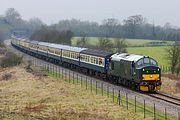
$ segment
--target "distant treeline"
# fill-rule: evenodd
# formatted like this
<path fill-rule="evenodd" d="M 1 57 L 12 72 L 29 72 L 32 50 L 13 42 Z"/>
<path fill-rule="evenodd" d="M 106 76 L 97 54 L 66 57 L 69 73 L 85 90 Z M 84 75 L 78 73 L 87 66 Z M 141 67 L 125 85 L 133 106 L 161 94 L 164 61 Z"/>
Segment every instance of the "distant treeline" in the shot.
<path fill-rule="evenodd" d="M 131 16 L 126 19 L 122 20 L 111 18 L 103 20 L 102 23 L 93 22 L 89 21 L 83 21 L 75 19 L 67 20 L 61 20 L 56 24 L 50 25 L 48 26 L 42 22 L 39 18 L 33 18 L 28 21 L 22 19 L 20 13 L 13 8 L 9 8 L 5 13 L 4 15 L 0 17 L 0 30 L 6 30 L 5 32 L 9 31 L 8 30 L 12 32 L 17 31 L 24 31 L 26 32 L 26 36 L 30 37 L 31 35 L 35 36 L 34 32 L 41 30 L 45 27 L 47 27 L 52 30 L 61 32 L 64 31 L 71 31 L 73 32 L 75 36 L 84 36 L 84 35 L 88 37 L 113 37 L 122 38 L 143 39 L 148 39 L 169 40 L 173 40 L 180 41 L 180 29 L 178 28 L 173 27 L 168 23 L 167 23 L 163 26 L 158 26 L 154 24 L 150 23 L 148 23 L 146 18 L 145 18 L 141 15 L 137 15 Z"/>
<path fill-rule="evenodd" d="M 99 24 L 95 22 L 86 21 L 82 21 L 74 19 L 70 20 L 63 20 L 58 22 L 60 23 L 53 25 L 52 26 L 52 27 L 58 30 L 71 30 L 75 35 L 76 36 L 81 36 L 85 34 L 90 37 L 92 36 L 95 37 L 119 37 L 137 39 L 149 39 L 168 40 L 173 40 L 180 41 L 180 29 L 173 28 L 169 23 L 167 23 L 163 26 L 157 26 L 153 24 L 148 23 L 147 20 L 140 15 L 134 15 L 136 16 L 131 16 L 124 20 L 123 21 L 122 23 L 117 19 L 112 18 L 103 20 L 102 24 Z"/>
<path fill-rule="evenodd" d="M 65 44 L 71 45 L 71 39 L 73 36 L 73 32 L 72 32 L 68 30 L 66 30 L 58 31 L 54 29 L 50 29 L 49 27 L 44 27 L 46 26 L 43 27 L 39 30 L 34 31 L 30 38 L 32 40 L 36 40 L 41 41 L 54 43 Z"/>

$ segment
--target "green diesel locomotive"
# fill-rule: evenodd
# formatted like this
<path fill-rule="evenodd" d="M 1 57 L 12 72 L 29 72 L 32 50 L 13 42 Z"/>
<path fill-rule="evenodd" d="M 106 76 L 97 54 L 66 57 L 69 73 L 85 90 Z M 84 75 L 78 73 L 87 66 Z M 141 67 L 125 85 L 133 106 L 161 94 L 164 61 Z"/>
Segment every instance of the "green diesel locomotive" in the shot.
<path fill-rule="evenodd" d="M 110 79 L 117 84 L 121 84 L 137 90 L 144 91 L 156 91 L 160 90 L 161 84 L 161 70 L 158 66 L 157 62 L 154 59 L 147 56 L 136 55 L 132 54 L 124 53 L 117 53 L 113 55 L 112 55 L 110 59 L 110 68 L 108 74 Z"/>

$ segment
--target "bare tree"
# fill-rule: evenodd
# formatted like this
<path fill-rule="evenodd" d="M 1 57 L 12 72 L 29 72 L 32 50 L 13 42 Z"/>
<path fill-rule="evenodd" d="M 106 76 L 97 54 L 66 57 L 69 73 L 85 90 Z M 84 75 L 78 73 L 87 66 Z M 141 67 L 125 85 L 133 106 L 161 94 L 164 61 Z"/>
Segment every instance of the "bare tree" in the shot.
<path fill-rule="evenodd" d="M 171 70 L 172 74 L 176 73 L 179 74 L 180 70 L 180 46 L 178 45 L 175 45 L 171 46 L 171 47 L 167 49 L 167 58 L 169 59 L 170 67 L 171 65 Z"/>
<path fill-rule="evenodd" d="M 104 19 L 103 22 L 102 21 L 105 31 L 106 37 L 112 37 L 115 32 L 115 30 L 116 32 L 119 24 L 120 24 L 118 20 L 113 18 L 108 18 L 110 19 Z"/>
<path fill-rule="evenodd" d="M 31 18 L 28 23 L 29 23 L 30 27 L 32 30 L 32 31 L 39 30 L 42 28 L 40 27 L 44 25 L 44 23 L 38 18 Z"/>
<path fill-rule="evenodd" d="M 136 16 L 131 16 L 127 18 L 127 19 L 122 22 L 124 22 L 124 26 L 126 30 L 129 35 L 129 37 L 134 38 L 136 35 L 136 31 L 138 27 L 139 26 L 145 23 L 146 19 L 145 21 L 145 17 L 144 19 L 142 15 L 134 15 Z"/>
<path fill-rule="evenodd" d="M 114 44 L 116 45 L 114 45 L 116 49 L 116 52 L 127 52 L 127 48 L 126 50 L 127 46 L 126 42 L 124 38 L 117 38 L 114 40 Z"/>
<path fill-rule="evenodd" d="M 83 34 L 80 36 L 83 36 L 79 38 L 76 43 L 77 46 L 85 47 L 87 44 L 88 39 L 86 35 L 87 34 Z"/>
<path fill-rule="evenodd" d="M 107 51 L 111 51 L 112 49 L 111 50 L 112 46 L 113 46 L 111 41 L 106 37 L 100 37 L 99 40 L 98 47 L 103 50 Z"/>
<path fill-rule="evenodd" d="M 7 22 L 14 25 L 20 21 L 18 20 L 22 20 L 21 17 L 21 16 L 18 11 L 17 12 L 14 8 L 11 8 L 7 9 L 7 10 L 5 14 L 5 18 Z"/>

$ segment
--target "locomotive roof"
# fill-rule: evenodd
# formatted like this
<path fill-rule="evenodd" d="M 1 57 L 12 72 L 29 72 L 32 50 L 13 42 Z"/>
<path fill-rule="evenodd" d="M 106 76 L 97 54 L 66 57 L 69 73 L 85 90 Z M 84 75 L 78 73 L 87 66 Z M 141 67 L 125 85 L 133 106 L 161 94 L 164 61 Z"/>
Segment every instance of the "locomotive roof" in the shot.
<path fill-rule="evenodd" d="M 40 42 L 37 44 L 47 46 L 53 48 L 61 49 L 70 51 L 79 52 L 80 52 L 87 49 L 87 48 L 76 47 L 65 45 L 57 44 L 45 42 Z"/>
<path fill-rule="evenodd" d="M 91 55 L 103 57 L 106 57 L 112 55 L 113 53 L 100 50 L 90 49 L 85 49 L 87 50 L 82 50 L 84 51 L 80 52 L 86 54 Z"/>
<path fill-rule="evenodd" d="M 144 57 L 145 56 L 132 54 L 124 53 L 117 53 L 111 56 L 112 61 L 113 60 L 116 61 L 124 60 L 129 61 L 134 61 L 135 62 Z"/>

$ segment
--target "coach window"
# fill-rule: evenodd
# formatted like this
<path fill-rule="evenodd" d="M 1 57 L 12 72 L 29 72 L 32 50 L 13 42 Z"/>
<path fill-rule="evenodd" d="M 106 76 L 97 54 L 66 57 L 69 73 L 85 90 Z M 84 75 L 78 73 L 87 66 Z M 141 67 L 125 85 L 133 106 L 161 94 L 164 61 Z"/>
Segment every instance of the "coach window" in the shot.
<path fill-rule="evenodd" d="M 96 63 L 94 64 L 98 64 L 98 58 L 96 56 Z"/>
<path fill-rule="evenodd" d="M 65 55 L 65 53 L 64 49 L 62 53 L 63 55 L 64 57 Z"/>
<path fill-rule="evenodd" d="M 90 56 L 87 56 L 87 62 L 90 62 Z"/>
<path fill-rule="evenodd" d="M 87 56 L 87 62 L 90 62 L 90 56 Z"/>
<path fill-rule="evenodd" d="M 91 55 L 91 63 L 93 63 L 93 57 Z"/>
<path fill-rule="evenodd" d="M 55 54 L 59 55 L 58 54 L 58 49 L 55 49 Z"/>
<path fill-rule="evenodd" d="M 84 54 L 83 56 L 83 60 L 85 63 L 86 59 L 86 56 Z"/>
<path fill-rule="evenodd" d="M 68 51 L 65 51 L 65 57 L 69 56 L 68 55 Z"/>
<path fill-rule="evenodd" d="M 80 59 L 81 59 L 82 62 L 84 58 L 84 55 L 81 55 Z"/>
<path fill-rule="evenodd" d="M 54 53 L 54 51 L 51 47 L 49 50 L 50 53 Z"/>
<path fill-rule="evenodd" d="M 67 54 L 65 55 L 68 57 L 70 57 L 70 51 L 66 51 Z"/>
<path fill-rule="evenodd" d="M 99 58 L 99 65 L 102 65 L 102 58 Z"/>
<path fill-rule="evenodd" d="M 86 54 L 86 62 L 88 62 L 88 56 Z"/>
<path fill-rule="evenodd" d="M 64 50 L 64 57 L 67 57 L 67 51 Z"/>
<path fill-rule="evenodd" d="M 72 52 L 70 52 L 70 58 L 73 58 Z"/>
<path fill-rule="evenodd" d="M 43 46 L 42 45 L 42 50 L 45 51 L 45 47 Z"/>
<path fill-rule="evenodd" d="M 46 51 L 46 47 L 43 46 L 42 48 L 45 52 Z"/>
<path fill-rule="evenodd" d="M 79 53 L 76 53 L 75 56 L 76 59 L 80 58 L 79 57 Z"/>
<path fill-rule="evenodd" d="M 73 52 L 70 52 L 70 57 L 73 58 Z"/>
<path fill-rule="evenodd" d="M 76 56 L 74 52 L 73 55 L 73 59 L 77 58 L 74 56 Z"/>
<path fill-rule="evenodd" d="M 96 61 L 96 58 L 94 56 L 93 58 L 93 62 L 95 65 Z"/>

